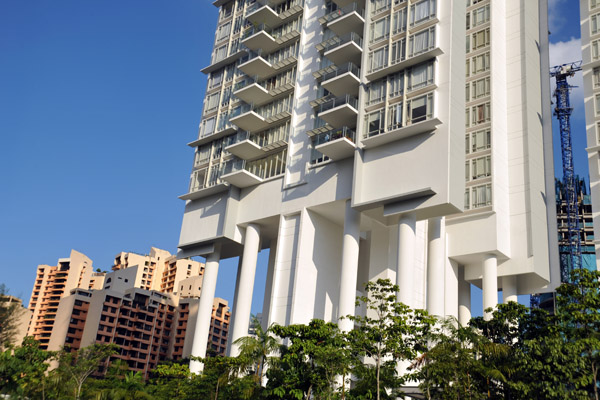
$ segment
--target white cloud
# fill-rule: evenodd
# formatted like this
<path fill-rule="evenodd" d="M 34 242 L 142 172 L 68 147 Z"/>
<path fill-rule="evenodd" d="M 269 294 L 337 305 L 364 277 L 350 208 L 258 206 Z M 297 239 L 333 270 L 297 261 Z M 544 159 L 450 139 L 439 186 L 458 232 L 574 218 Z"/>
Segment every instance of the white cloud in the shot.
<path fill-rule="evenodd" d="M 571 38 L 571 40 L 564 42 L 550 43 L 549 48 L 550 67 L 569 63 L 582 60 L 581 45 L 581 40 L 578 38 Z M 577 111 L 579 109 L 583 110 L 583 101 L 584 97 L 583 90 L 583 76 L 582 72 L 577 72 L 574 77 L 573 77 L 568 80 L 571 85 L 577 87 L 572 91 L 571 98 L 571 102 Z M 554 93 L 555 86 L 555 80 L 551 79 L 552 89 L 552 93 Z M 564 0 L 551 0 L 551 2 L 560 2 Z"/>

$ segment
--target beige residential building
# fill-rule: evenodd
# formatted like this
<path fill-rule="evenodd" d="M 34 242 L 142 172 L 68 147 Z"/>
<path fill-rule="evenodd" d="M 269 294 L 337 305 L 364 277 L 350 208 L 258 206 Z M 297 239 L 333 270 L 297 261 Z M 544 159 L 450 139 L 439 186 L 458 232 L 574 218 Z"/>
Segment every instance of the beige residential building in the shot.
<path fill-rule="evenodd" d="M 26 335 L 32 336 L 39 341 L 41 349 L 47 349 L 51 334 L 54 327 L 60 300 L 70 294 L 71 290 L 78 288 L 86 288 L 97 287 L 99 282 L 98 277 L 93 277 L 92 260 L 83 254 L 71 249 L 70 257 L 59 259 L 56 266 L 39 265 L 29 304 L 29 309 L 32 314 Z"/>
<path fill-rule="evenodd" d="M 13 296 L 5 295 L 0 297 L 0 302 L 5 303 L 9 303 L 6 305 L 16 304 L 18 305 L 17 314 L 17 318 L 16 325 L 17 329 L 14 336 L 11 341 L 12 344 L 19 345 L 27 333 L 29 322 L 31 318 L 31 312 L 28 308 L 23 307 L 21 299 Z M 2 343 L 0 343 L 0 350 L 2 350 Z"/>

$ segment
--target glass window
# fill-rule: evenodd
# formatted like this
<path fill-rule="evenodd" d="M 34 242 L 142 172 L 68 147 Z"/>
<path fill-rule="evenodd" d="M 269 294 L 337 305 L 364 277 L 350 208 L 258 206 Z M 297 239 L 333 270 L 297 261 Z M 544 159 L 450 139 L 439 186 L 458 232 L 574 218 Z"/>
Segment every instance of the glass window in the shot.
<path fill-rule="evenodd" d="M 411 26 L 425 21 L 436 16 L 436 0 L 422 0 L 415 3 L 411 6 Z"/>
<path fill-rule="evenodd" d="M 212 117 L 203 121 L 202 132 L 201 138 L 202 137 L 212 134 L 214 131 L 216 118 Z"/>
<path fill-rule="evenodd" d="M 221 25 L 217 28 L 216 37 L 216 41 L 220 41 L 229 36 L 231 29 L 231 22 L 227 22 L 226 24 Z"/>
<path fill-rule="evenodd" d="M 476 208 L 483 207 L 491 205 L 492 201 L 491 196 L 491 183 L 486 185 L 476 186 L 471 189 L 471 194 L 472 208 Z"/>
<path fill-rule="evenodd" d="M 388 131 L 394 130 L 402 127 L 402 103 L 398 103 L 389 107 L 388 112 Z"/>
<path fill-rule="evenodd" d="M 469 210 L 470 208 L 470 190 L 467 188 L 465 192 L 464 201 L 464 208 L 465 210 Z"/>
<path fill-rule="evenodd" d="M 409 56 L 412 57 L 427 51 L 435 47 L 435 26 L 430 28 L 419 32 L 413 35 L 411 35 L 409 43 Z"/>
<path fill-rule="evenodd" d="M 600 115 L 600 94 L 596 94 L 598 95 L 595 95 L 595 100 L 596 114 L 597 116 Z"/>
<path fill-rule="evenodd" d="M 370 71 L 375 71 L 385 67 L 387 65 L 388 55 L 388 46 L 384 47 L 376 50 L 370 53 L 369 60 Z"/>
<path fill-rule="evenodd" d="M 374 14 L 381 12 L 389 8 L 391 3 L 391 0 L 371 0 L 371 13 Z"/>
<path fill-rule="evenodd" d="M 433 66 L 433 61 L 428 62 L 420 64 L 412 68 L 408 77 L 408 91 L 413 90 L 421 88 L 429 85 L 433 83 L 434 79 Z"/>
<path fill-rule="evenodd" d="M 406 31 L 407 17 L 407 10 L 408 9 L 404 8 L 394 13 L 393 18 L 393 35 L 404 32 Z"/>
<path fill-rule="evenodd" d="M 590 17 L 590 21 L 591 35 L 594 35 L 598 33 L 599 32 L 600 14 L 600 13 L 598 14 L 593 15 Z"/>
<path fill-rule="evenodd" d="M 215 93 L 208 96 L 207 96 L 206 100 L 206 104 L 204 112 L 206 113 L 211 111 L 215 109 L 217 107 L 219 99 L 219 93 Z"/>
<path fill-rule="evenodd" d="M 476 56 L 472 58 L 472 73 L 475 74 L 483 72 L 489 70 L 490 66 L 490 53 L 488 52 L 483 54 Z"/>
<path fill-rule="evenodd" d="M 465 101 L 468 102 L 470 101 L 470 85 L 471 84 L 467 83 L 465 89 Z"/>
<path fill-rule="evenodd" d="M 407 123 L 416 123 L 424 121 L 432 117 L 433 109 L 433 95 L 434 94 L 430 93 L 425 95 L 414 98 L 409 101 L 407 105 L 407 116 L 408 120 Z"/>
<path fill-rule="evenodd" d="M 598 0 L 590 0 L 590 9 L 595 9 L 598 5 L 599 3 L 600 5 L 600 1 Z"/>
<path fill-rule="evenodd" d="M 593 79 L 594 87 L 596 88 L 600 87 L 600 67 L 597 67 L 593 69 Z"/>
<path fill-rule="evenodd" d="M 367 115 L 366 122 L 366 127 L 367 137 L 377 135 L 383 132 L 383 128 L 384 118 L 383 119 L 384 110 L 379 110 L 374 112 Z"/>
<path fill-rule="evenodd" d="M 397 97 L 403 94 L 404 78 L 404 72 L 400 72 L 390 76 L 390 98 Z"/>
<path fill-rule="evenodd" d="M 475 125 L 485 123 L 490 121 L 490 102 L 478 105 L 472 107 L 472 124 Z"/>
<path fill-rule="evenodd" d="M 476 152 L 488 149 L 491 147 L 491 130 L 481 130 L 483 131 L 478 131 L 471 134 L 472 141 L 472 152 Z"/>
<path fill-rule="evenodd" d="M 486 96 L 490 94 L 490 79 L 491 78 L 487 77 L 475 81 L 471 83 L 472 89 L 472 97 L 473 99 L 477 99 Z"/>
<path fill-rule="evenodd" d="M 465 154 L 469 154 L 470 152 L 470 135 L 468 134 L 466 135 L 465 136 Z"/>
<path fill-rule="evenodd" d="M 599 50 L 600 44 L 600 40 L 594 40 L 591 44 L 591 56 L 593 60 L 595 60 L 599 59 L 599 54 L 600 56 Z"/>
<path fill-rule="evenodd" d="M 470 67 L 471 63 L 470 60 L 467 59 L 466 61 L 465 70 L 465 76 L 468 77 L 470 76 Z"/>
<path fill-rule="evenodd" d="M 465 164 L 465 181 L 468 182 L 469 182 L 471 178 L 470 167 L 470 161 L 466 161 Z"/>
<path fill-rule="evenodd" d="M 223 74 L 223 70 L 220 70 L 215 72 L 211 73 L 209 81 L 209 88 L 213 88 L 221 84 L 222 82 Z"/>
<path fill-rule="evenodd" d="M 389 34 L 390 23 L 390 17 L 388 16 L 372 23 L 370 29 L 370 42 L 372 43 L 387 38 Z"/>
<path fill-rule="evenodd" d="M 374 82 L 369 85 L 369 92 L 368 105 L 374 104 L 385 100 L 385 93 L 387 84 L 386 79 Z"/>
<path fill-rule="evenodd" d="M 204 164 L 205 163 L 209 161 L 211 147 L 210 144 L 208 145 L 204 145 L 199 147 L 196 154 L 196 165 Z"/>
<path fill-rule="evenodd" d="M 482 157 L 472 160 L 472 178 L 473 180 L 491 176 L 491 156 L 485 156 L 487 157 Z"/>
<path fill-rule="evenodd" d="M 395 64 L 404 60 L 405 58 L 406 43 L 405 39 L 400 39 L 402 40 L 397 41 L 392 44 L 392 64 Z"/>
<path fill-rule="evenodd" d="M 490 18 L 490 7 L 489 5 L 485 5 L 473 11 L 473 16 L 472 20 L 473 24 L 473 28 L 484 23 L 488 22 Z"/>
<path fill-rule="evenodd" d="M 465 113 L 465 126 L 467 129 L 470 125 L 470 109 L 468 108 L 466 108 Z"/>
<path fill-rule="evenodd" d="M 470 35 L 467 35 L 466 38 L 466 53 L 469 53 L 471 50 Z"/>
<path fill-rule="evenodd" d="M 490 44 L 490 29 L 488 28 L 483 30 L 476 32 L 472 34 L 472 46 L 473 50 L 475 50 L 486 46 Z"/>

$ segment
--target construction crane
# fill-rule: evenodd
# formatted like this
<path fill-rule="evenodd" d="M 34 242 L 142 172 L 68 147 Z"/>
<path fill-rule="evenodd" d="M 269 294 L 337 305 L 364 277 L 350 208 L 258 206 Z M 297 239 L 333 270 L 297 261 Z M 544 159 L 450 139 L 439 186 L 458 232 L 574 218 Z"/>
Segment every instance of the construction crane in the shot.
<path fill-rule="evenodd" d="M 569 85 L 567 79 L 573 77 L 575 73 L 582 70 L 582 61 L 551 67 L 550 76 L 556 79 L 556 88 L 554 95 L 556 102 L 554 113 L 559 121 L 563 171 L 564 196 L 566 201 L 567 217 L 567 229 L 568 251 L 562 263 L 561 278 L 562 282 L 569 282 L 571 271 L 581 268 L 582 264 L 581 245 L 581 231 L 578 219 L 578 203 L 574 170 L 570 119 L 573 109 L 570 103 L 570 92 L 573 87 Z"/>

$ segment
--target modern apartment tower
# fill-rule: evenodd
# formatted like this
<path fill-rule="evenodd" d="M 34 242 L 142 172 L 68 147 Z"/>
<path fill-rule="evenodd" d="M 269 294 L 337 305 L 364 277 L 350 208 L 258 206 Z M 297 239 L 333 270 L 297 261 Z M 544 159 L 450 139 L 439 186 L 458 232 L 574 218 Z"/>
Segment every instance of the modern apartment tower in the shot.
<path fill-rule="evenodd" d="M 600 266 L 599 260 L 600 254 L 600 209 L 600 1 L 594 0 L 580 0 L 581 38 L 583 63 L 582 64 L 584 84 L 584 102 L 586 121 L 586 128 L 587 146 L 592 206 L 595 237 L 599 238 L 594 240 L 597 268 Z"/>
<path fill-rule="evenodd" d="M 548 71 L 547 4 L 545 0 L 332 0 L 217 0 L 219 19 L 210 65 L 202 70 L 209 78 L 198 139 L 189 144 L 196 152 L 188 193 L 180 197 L 186 202 L 179 247 L 181 257 L 206 256 L 193 355 L 205 355 L 210 314 L 221 259 L 240 256 L 233 309 L 231 340 L 247 335 L 258 251 L 270 249 L 262 324 L 308 323 L 313 317 L 333 321 L 355 312 L 355 297 L 369 279 L 388 278 L 399 285 L 398 299 L 412 307 L 427 308 L 432 314 L 457 316 L 464 323 L 470 316 L 470 284 L 483 287 L 484 309 L 496 305 L 500 287 L 507 302 L 548 285 L 558 267 L 555 231 L 547 226 L 556 222 L 553 196 L 547 205 L 546 193 L 553 193 L 550 93 Z M 338 321 L 344 331 L 353 328 L 349 320 Z M 202 366 L 191 363 L 194 372 Z"/>

